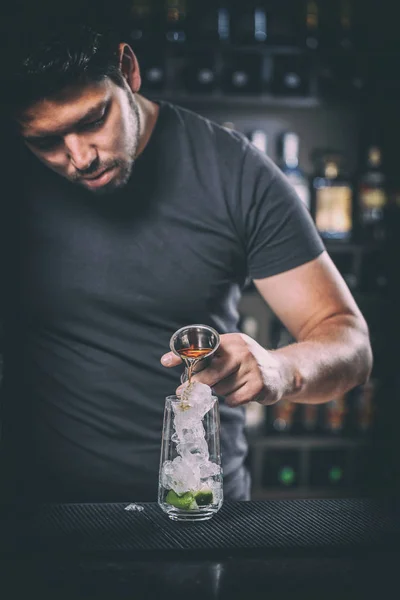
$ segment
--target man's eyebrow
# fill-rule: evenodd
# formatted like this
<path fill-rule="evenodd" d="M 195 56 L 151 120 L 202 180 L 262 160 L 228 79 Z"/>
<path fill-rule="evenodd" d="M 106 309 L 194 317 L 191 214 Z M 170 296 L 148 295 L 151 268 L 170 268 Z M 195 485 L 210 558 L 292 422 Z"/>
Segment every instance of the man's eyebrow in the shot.
<path fill-rule="evenodd" d="M 100 115 L 101 112 L 105 113 L 109 107 L 112 99 L 108 99 L 102 101 L 96 105 L 92 107 L 77 121 L 71 125 L 67 128 L 59 132 L 38 132 L 37 134 L 24 136 L 23 137 L 26 142 L 34 142 L 39 141 L 44 139 L 53 138 L 57 137 L 69 131 L 80 127 L 80 126 L 85 124 L 94 118 Z"/>

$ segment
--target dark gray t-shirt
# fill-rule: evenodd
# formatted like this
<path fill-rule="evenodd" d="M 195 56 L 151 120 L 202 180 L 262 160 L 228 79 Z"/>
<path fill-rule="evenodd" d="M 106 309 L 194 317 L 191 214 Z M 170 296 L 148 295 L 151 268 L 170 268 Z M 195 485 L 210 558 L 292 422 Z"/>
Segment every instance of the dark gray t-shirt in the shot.
<path fill-rule="evenodd" d="M 12 258 L 7 287 L 3 450 L 12 442 L 18 473 L 45 497 L 78 500 L 156 500 L 164 399 L 176 389 L 183 368 L 166 369 L 160 363 L 160 356 L 169 349 L 169 338 L 176 329 L 191 323 L 207 323 L 222 333 L 237 331 L 239 294 L 247 277 L 264 278 L 298 266 L 318 256 L 324 248 L 307 212 L 278 169 L 240 134 L 228 131 L 195 114 L 162 102 L 159 118 L 150 142 L 135 164 L 131 179 L 123 191 L 99 198 L 61 178 L 31 157 L 21 175 L 22 194 L 15 201 L 7 229 L 12 230 Z M 226 481 L 241 469 L 247 452 L 244 430 L 244 410 L 228 408 L 221 398 L 222 452 Z"/>

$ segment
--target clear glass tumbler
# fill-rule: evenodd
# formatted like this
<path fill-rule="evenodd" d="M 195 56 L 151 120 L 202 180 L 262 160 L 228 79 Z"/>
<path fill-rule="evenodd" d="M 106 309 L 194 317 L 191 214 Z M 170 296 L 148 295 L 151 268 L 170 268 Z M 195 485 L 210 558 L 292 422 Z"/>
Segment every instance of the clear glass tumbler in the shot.
<path fill-rule="evenodd" d="M 181 397 L 173 395 L 166 398 L 165 405 L 160 463 L 158 501 L 161 508 L 171 519 L 179 521 L 200 521 L 210 519 L 221 507 L 223 500 L 223 491 L 220 446 L 220 422 L 217 396 L 211 396 L 209 403 L 196 408 L 191 408 L 190 404 L 183 402 Z"/>

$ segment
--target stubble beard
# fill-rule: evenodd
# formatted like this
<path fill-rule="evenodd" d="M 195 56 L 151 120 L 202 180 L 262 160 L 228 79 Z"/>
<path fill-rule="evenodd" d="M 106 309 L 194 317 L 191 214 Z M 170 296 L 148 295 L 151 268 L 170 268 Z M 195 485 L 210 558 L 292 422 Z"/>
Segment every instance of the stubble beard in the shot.
<path fill-rule="evenodd" d="M 132 173 L 140 141 L 141 123 L 141 118 L 139 108 L 130 89 L 127 89 L 126 91 L 131 111 L 129 117 L 129 122 L 128 127 L 130 131 L 129 139 L 130 144 L 126 151 L 127 160 L 115 160 L 111 165 L 104 165 L 106 169 L 111 168 L 118 168 L 118 176 L 102 187 L 88 190 L 93 194 L 98 195 L 105 195 L 122 189 L 127 185 Z"/>

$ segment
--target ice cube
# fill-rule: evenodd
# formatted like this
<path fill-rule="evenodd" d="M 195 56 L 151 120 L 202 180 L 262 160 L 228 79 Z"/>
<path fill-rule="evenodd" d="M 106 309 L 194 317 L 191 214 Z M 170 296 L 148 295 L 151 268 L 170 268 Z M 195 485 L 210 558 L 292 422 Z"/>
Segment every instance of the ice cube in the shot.
<path fill-rule="evenodd" d="M 173 489 L 178 495 L 188 491 L 198 489 L 200 482 L 200 470 L 198 466 L 187 462 L 182 457 L 178 456 L 172 461 L 166 461 L 163 466 L 162 473 L 162 485 L 167 489 Z"/>
<path fill-rule="evenodd" d="M 201 478 L 207 477 L 211 477 L 216 475 L 220 475 L 221 471 L 221 467 L 215 463 L 211 462 L 212 461 L 207 461 L 200 465 L 200 472 Z"/>
<path fill-rule="evenodd" d="M 213 397 L 211 388 L 207 385 L 200 382 L 193 382 L 190 384 L 186 381 L 183 391 L 181 395 L 183 404 L 185 405 L 189 404 L 189 407 L 185 407 L 180 413 L 186 413 L 186 419 L 191 417 L 190 413 L 195 414 L 197 418 L 203 418 L 206 413 L 211 409 L 215 401 L 215 397 Z"/>
<path fill-rule="evenodd" d="M 208 460 L 209 457 L 207 441 L 203 438 L 197 438 L 189 439 L 185 438 L 184 441 L 177 444 L 177 450 L 180 455 L 188 460 L 192 459 L 197 461 L 202 460 L 200 461 Z"/>

